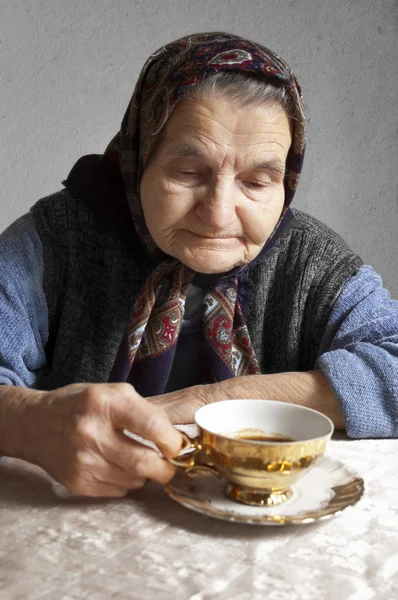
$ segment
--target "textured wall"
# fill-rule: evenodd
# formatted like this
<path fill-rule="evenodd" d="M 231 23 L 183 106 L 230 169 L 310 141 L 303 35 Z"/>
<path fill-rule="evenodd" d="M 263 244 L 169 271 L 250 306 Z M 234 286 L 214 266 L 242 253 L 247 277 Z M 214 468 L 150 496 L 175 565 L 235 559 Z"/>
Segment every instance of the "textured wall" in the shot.
<path fill-rule="evenodd" d="M 83 153 L 101 152 L 118 128 L 139 71 L 148 55 L 159 46 L 180 36 L 199 31 L 225 30 L 254 39 L 276 51 L 292 65 L 303 85 L 309 124 L 309 144 L 302 181 L 294 204 L 321 219 L 340 233 L 361 256 L 381 273 L 386 286 L 398 297 L 398 272 L 395 261 L 398 254 L 397 149 L 397 126 L 396 109 L 398 52 L 396 43 L 398 4 L 393 0 L 252 0 L 246 4 L 239 0 L 84 0 L 0 0 L 0 165 L 0 230 L 28 209 L 38 198 L 57 190 L 75 160 Z"/>

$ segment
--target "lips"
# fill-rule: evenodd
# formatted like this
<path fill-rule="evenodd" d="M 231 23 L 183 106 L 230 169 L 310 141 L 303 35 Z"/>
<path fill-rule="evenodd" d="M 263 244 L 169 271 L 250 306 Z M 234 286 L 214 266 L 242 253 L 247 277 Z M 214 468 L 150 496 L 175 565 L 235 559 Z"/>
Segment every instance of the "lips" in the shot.
<path fill-rule="evenodd" d="M 234 236 L 230 235 L 226 236 L 211 236 L 194 233 L 184 229 L 181 233 L 181 243 L 189 247 L 199 247 L 223 251 L 231 251 L 242 245 L 243 241 L 240 236 Z"/>
<path fill-rule="evenodd" d="M 197 237 L 203 238 L 211 240 L 218 240 L 235 239 L 241 237 L 237 234 L 221 235 L 210 235 L 198 233 L 193 232 L 186 230 L 186 232 Z"/>

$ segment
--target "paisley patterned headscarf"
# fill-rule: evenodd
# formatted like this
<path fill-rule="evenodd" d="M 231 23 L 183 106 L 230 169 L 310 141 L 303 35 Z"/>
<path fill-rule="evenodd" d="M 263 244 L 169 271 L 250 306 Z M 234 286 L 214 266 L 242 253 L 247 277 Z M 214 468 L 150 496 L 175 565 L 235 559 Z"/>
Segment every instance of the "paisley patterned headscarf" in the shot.
<path fill-rule="evenodd" d="M 221 71 L 252 74 L 285 87 L 293 102 L 295 109 L 292 144 L 287 157 L 285 181 L 285 204 L 280 220 L 256 260 L 261 260 L 275 237 L 291 217 L 289 209 L 301 171 L 305 146 L 305 124 L 300 86 L 288 65 L 277 55 L 258 44 L 227 33 L 205 33 L 185 37 L 166 45 L 152 54 L 143 67 L 119 132 L 106 149 L 105 156 L 118 165 L 123 179 L 126 196 L 135 229 L 141 243 L 153 259 L 155 265 L 133 307 L 124 342 L 119 352 L 111 380 L 128 379 L 143 396 L 162 394 L 165 390 L 173 362 L 184 313 L 187 290 L 191 282 L 197 283 L 198 277 L 190 268 L 162 252 L 156 245 L 148 231 L 142 209 L 139 189 L 140 179 L 153 146 L 176 105 L 197 84 Z M 220 381 L 231 377 L 260 373 L 259 367 L 250 338 L 241 301 L 241 288 L 244 284 L 246 267 L 238 267 L 216 277 L 202 277 L 202 283 L 207 281 L 202 320 L 203 350 L 203 366 L 202 383 Z"/>

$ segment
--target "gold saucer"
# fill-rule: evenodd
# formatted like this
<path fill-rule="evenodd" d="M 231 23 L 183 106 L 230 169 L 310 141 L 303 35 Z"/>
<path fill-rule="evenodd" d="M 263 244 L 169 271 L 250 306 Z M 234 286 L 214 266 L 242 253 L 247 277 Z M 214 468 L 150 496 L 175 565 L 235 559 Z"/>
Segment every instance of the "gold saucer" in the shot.
<path fill-rule="evenodd" d="M 308 524 L 320 520 L 324 520 L 340 513 L 348 507 L 357 503 L 363 494 L 364 488 L 364 480 L 344 464 L 325 456 L 304 477 L 292 486 L 292 495 L 281 504 L 272 506 L 252 506 L 238 502 L 227 497 L 225 491 L 225 481 L 211 474 L 199 473 L 195 476 L 188 476 L 183 469 L 179 469 L 176 476 L 165 488 L 168 495 L 177 502 L 190 509 L 208 516 L 228 521 L 262 525 Z"/>

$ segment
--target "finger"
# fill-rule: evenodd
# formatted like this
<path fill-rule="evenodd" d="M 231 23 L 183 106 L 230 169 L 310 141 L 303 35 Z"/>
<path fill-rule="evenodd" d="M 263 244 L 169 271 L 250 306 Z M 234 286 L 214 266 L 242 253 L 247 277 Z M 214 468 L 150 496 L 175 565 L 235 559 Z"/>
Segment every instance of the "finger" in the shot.
<path fill-rule="evenodd" d="M 173 426 L 164 411 L 157 407 L 151 404 L 137 393 L 131 385 L 123 383 L 124 384 L 109 384 L 117 395 L 118 401 L 112 402 L 110 408 L 110 414 L 112 422 L 116 428 L 125 429 L 155 443 L 166 457 L 172 457 L 177 455 L 181 449 L 183 444 L 183 439 L 181 435 Z"/>
<path fill-rule="evenodd" d="M 66 486 L 73 496 L 103 497 L 118 498 L 124 497 L 128 493 L 129 489 L 121 486 L 109 483 L 94 482 L 92 483 L 87 483 L 81 487 L 75 488 Z"/>
<path fill-rule="evenodd" d="M 68 474 L 66 485 L 69 490 L 74 494 L 96 496 L 102 496 L 106 492 L 116 496 L 125 495 L 126 491 L 130 489 L 137 489 L 146 484 L 146 478 L 137 476 L 115 464 L 111 463 L 96 451 L 93 449 L 89 451 L 82 452 L 77 455 L 77 462 L 72 465 L 72 469 Z"/>
<path fill-rule="evenodd" d="M 121 483 L 125 481 L 126 485 L 130 481 L 151 479 L 163 485 L 169 482 L 175 474 L 175 467 L 166 460 L 161 457 L 157 452 L 132 440 L 121 433 L 114 431 L 112 437 L 102 444 L 101 452 L 106 459 L 108 461 L 119 468 L 121 472 L 125 474 L 126 479 L 122 477 L 117 481 Z"/>
<path fill-rule="evenodd" d="M 97 484 L 90 495 L 90 496 L 95 497 L 102 497 L 121 498 L 127 495 L 129 489 L 125 487 L 121 487 L 117 485 L 102 483 L 104 484 Z"/>
<path fill-rule="evenodd" d="M 129 490 L 142 488 L 146 483 L 148 478 L 136 476 L 129 471 L 123 469 L 117 465 L 103 460 L 101 465 L 99 465 L 97 457 L 97 469 L 95 474 L 95 478 L 99 485 L 112 485 L 119 488 Z"/>

